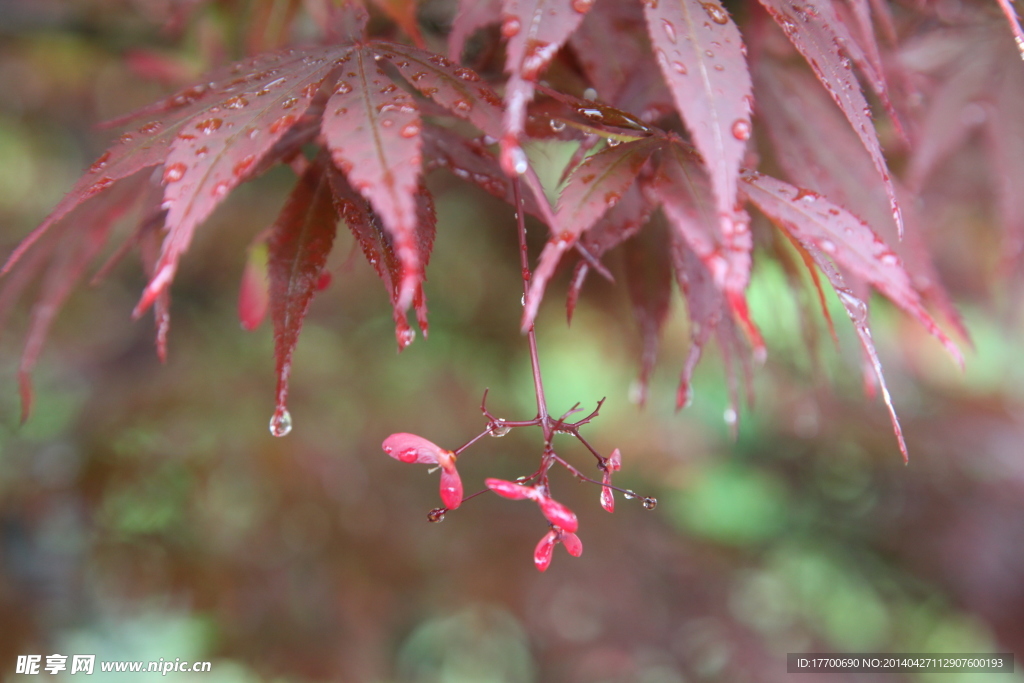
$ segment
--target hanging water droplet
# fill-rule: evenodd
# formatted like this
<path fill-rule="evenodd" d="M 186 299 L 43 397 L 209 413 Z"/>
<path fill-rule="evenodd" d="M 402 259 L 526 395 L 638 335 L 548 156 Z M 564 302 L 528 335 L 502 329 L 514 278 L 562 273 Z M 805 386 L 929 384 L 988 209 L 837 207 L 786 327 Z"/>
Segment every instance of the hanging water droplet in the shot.
<path fill-rule="evenodd" d="M 407 347 L 415 340 L 416 332 L 412 328 L 406 327 L 398 331 L 397 335 L 400 349 L 403 349 Z"/>
<path fill-rule="evenodd" d="M 624 498 L 628 500 L 635 499 L 639 497 L 633 490 L 627 490 L 623 492 Z"/>
<path fill-rule="evenodd" d="M 837 290 L 837 294 L 847 311 L 852 321 L 855 325 L 863 325 L 867 317 L 867 306 L 864 301 L 857 297 L 847 290 Z"/>
<path fill-rule="evenodd" d="M 292 419 L 288 410 L 284 408 L 278 408 L 270 420 L 269 427 L 271 434 L 276 437 L 282 437 L 288 435 L 292 429 Z"/>
<path fill-rule="evenodd" d="M 511 427 L 505 425 L 501 419 L 498 419 L 488 425 L 489 436 L 499 438 L 506 435 L 511 431 Z"/>
<path fill-rule="evenodd" d="M 736 424 L 738 417 L 736 410 L 731 406 L 726 408 L 723 415 L 724 420 L 726 424 L 731 426 Z"/>
<path fill-rule="evenodd" d="M 691 406 L 694 400 L 694 392 L 692 384 L 686 381 L 685 385 L 680 386 L 677 396 L 677 409 L 683 409 Z"/>
<path fill-rule="evenodd" d="M 566 122 L 556 119 L 550 119 L 550 125 L 551 129 L 555 132 L 560 132 L 564 130 L 566 126 Z"/>

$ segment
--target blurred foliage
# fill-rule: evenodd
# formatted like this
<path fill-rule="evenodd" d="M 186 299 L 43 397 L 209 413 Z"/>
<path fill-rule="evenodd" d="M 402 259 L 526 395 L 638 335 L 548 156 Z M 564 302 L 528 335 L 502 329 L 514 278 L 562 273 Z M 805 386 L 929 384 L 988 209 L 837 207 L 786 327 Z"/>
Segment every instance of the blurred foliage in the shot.
<path fill-rule="evenodd" d="M 991 285 L 985 254 L 946 271 L 977 348 L 963 375 L 952 369 L 933 340 L 882 304 L 872 308 L 879 343 L 913 458 L 903 467 L 881 405 L 861 396 L 853 334 L 841 327 L 838 354 L 817 321 L 818 350 L 809 355 L 800 334 L 802 316 L 820 317 L 769 262 L 756 268 L 751 302 L 773 356 L 755 375 L 754 406 L 740 415 L 735 441 L 724 419 L 727 385 L 713 358 L 699 366 L 695 404 L 677 416 L 670 406 L 688 338 L 680 315 L 670 325 L 646 410 L 628 403 L 639 343 L 622 325 L 625 292 L 594 277 L 569 328 L 557 300 L 568 275 L 553 283 L 538 326 L 542 363 L 553 411 L 609 397 L 601 416 L 584 432 L 602 451 L 623 448 L 621 483 L 662 500 L 654 513 L 621 499 L 614 517 L 599 510 L 597 488 L 560 480 L 558 495 L 579 513 L 585 555 L 573 561 L 560 551 L 549 573 L 537 575 L 530 554 L 545 525 L 532 507 L 482 496 L 434 526 L 424 516 L 436 503 L 436 481 L 381 454 L 379 441 L 392 431 L 414 431 L 448 447 L 461 443 L 484 427 L 477 408 L 485 386 L 493 412 L 509 419 L 532 416 L 533 400 L 524 340 L 518 335 L 519 281 L 512 216 L 505 206 L 441 173 L 429 179 L 438 196 L 439 237 L 427 289 L 432 315 L 431 336 L 395 357 L 388 302 L 374 275 L 343 237 L 330 264 L 335 283 L 317 298 L 296 354 L 292 398 L 296 432 L 280 441 L 267 433 L 274 380 L 270 329 L 244 334 L 234 320 L 234 303 L 246 245 L 283 203 L 291 171 L 279 169 L 238 191 L 201 231 L 175 288 L 169 363 L 156 362 L 148 323 L 127 318 L 144 278 L 138 265 L 126 264 L 101 286 L 74 294 L 37 374 L 38 404 L 31 422 L 19 427 L 13 373 L 25 312 L 16 310 L 0 348 L 0 663 L 3 679 L 12 678 L 17 654 L 94 653 L 100 659 L 212 659 L 211 674 L 170 674 L 174 680 L 441 683 L 783 681 L 787 651 L 1008 652 L 1024 655 L 1024 400 L 1016 359 L 1024 334 L 1013 294 Z M 103 145 L 89 124 L 148 100 L 162 89 L 132 73 L 122 53 L 163 35 L 138 2 L 4 2 L 0 66 L 0 216 L 8 248 L 34 225 Z M 535 457 L 533 434 L 517 432 L 476 446 L 459 463 L 471 492 L 485 475 L 516 476 L 520 456 Z M 215 2 L 179 27 L 183 58 L 201 64 L 239 41 Z M 974 681 L 976 676 L 875 676 L 880 681 Z M 575 446 L 563 454 L 581 467 L 588 457 Z M 939 221 L 937 234 L 970 211 Z M 991 683 L 1024 678 L 989 674 Z"/>

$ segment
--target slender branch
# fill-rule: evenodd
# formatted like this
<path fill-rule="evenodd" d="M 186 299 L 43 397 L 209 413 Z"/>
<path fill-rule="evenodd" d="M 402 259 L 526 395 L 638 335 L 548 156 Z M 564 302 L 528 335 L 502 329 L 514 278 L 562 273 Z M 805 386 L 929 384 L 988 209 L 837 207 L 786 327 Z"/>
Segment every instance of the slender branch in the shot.
<path fill-rule="evenodd" d="M 457 456 L 460 454 L 470 446 L 491 432 L 489 424 L 488 427 L 484 429 L 484 431 L 479 434 L 475 436 L 458 448 L 452 452 Z"/>
<path fill-rule="evenodd" d="M 549 418 L 541 375 L 534 324 L 531 324 L 527 332 L 536 399 L 538 408 L 538 418 L 544 430 L 546 442 L 550 440 L 551 429 L 548 423 Z M 526 242 L 525 209 L 519 178 L 514 178 L 513 183 L 513 189 L 515 202 L 522 273 L 524 284 L 524 296 L 528 293 L 531 274 Z"/>
<path fill-rule="evenodd" d="M 578 439 L 597 459 L 602 467 L 607 459 L 598 452 L 583 436 L 579 434 L 578 430 L 575 426 L 570 433 Z"/>

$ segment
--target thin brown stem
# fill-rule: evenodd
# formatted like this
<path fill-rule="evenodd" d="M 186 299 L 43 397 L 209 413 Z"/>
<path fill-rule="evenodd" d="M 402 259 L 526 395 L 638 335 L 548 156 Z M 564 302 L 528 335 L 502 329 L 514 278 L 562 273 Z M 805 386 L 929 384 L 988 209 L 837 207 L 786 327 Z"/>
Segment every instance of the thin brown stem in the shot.
<path fill-rule="evenodd" d="M 546 442 L 550 442 L 551 430 L 541 374 L 534 324 L 531 324 L 527 331 L 528 340 L 535 392 L 538 409 L 538 418 L 544 430 Z M 517 177 L 512 183 L 515 202 L 521 265 L 524 284 L 524 298 L 528 292 L 531 274 L 526 241 L 525 209 L 520 182 Z"/>

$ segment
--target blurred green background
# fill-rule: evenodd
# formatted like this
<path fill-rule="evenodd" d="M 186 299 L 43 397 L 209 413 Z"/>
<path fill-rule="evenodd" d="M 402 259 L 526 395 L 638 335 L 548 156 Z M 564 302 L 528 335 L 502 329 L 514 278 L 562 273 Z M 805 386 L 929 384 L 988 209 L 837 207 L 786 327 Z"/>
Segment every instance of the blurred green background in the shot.
<path fill-rule="evenodd" d="M 725 375 L 714 347 L 698 369 L 694 404 L 677 416 L 672 409 L 677 374 L 689 346 L 685 308 L 677 296 L 646 409 L 633 405 L 639 344 L 624 289 L 591 277 L 570 328 L 561 304 L 568 273 L 552 284 L 538 323 L 541 359 L 553 412 L 608 397 L 602 414 L 583 433 L 603 453 L 621 447 L 624 465 L 617 482 L 661 501 L 654 512 L 620 498 L 614 516 L 599 509 L 597 488 L 555 474 L 555 495 L 578 512 L 585 554 L 574 560 L 559 549 L 547 574 L 533 569 L 532 549 L 547 527 L 534 507 L 482 495 L 435 525 L 425 515 L 437 504 L 437 478 L 384 456 L 379 444 L 390 432 L 409 431 L 454 448 L 484 428 L 478 405 L 486 386 L 493 412 L 511 420 L 532 418 L 534 406 L 525 340 L 518 333 L 520 285 L 511 212 L 505 205 L 441 172 L 427 179 L 437 198 L 439 234 L 428 277 L 431 334 L 396 356 L 389 303 L 381 286 L 343 228 L 330 263 L 334 283 L 316 297 L 296 352 L 290 405 L 296 429 L 282 440 L 268 433 L 274 386 L 271 329 L 242 332 L 234 310 L 247 244 L 281 208 L 294 175 L 280 168 L 237 190 L 201 229 L 174 285 L 169 362 L 161 366 L 153 351 L 151 323 L 128 318 L 145 278 L 131 258 L 101 285 L 76 291 L 60 318 L 36 374 L 37 402 L 32 420 L 19 427 L 15 372 L 29 306 L 17 308 L 0 342 L 0 675 L 12 681 L 18 654 L 93 653 L 101 660 L 211 660 L 210 674 L 169 674 L 173 680 L 449 683 L 783 681 L 786 652 L 1024 652 L 1024 393 L 1018 352 L 1024 335 L 1014 296 L 995 277 L 991 209 L 971 195 L 929 224 L 942 236 L 953 222 L 984 237 L 944 271 L 975 340 L 962 375 L 922 330 L 877 299 L 872 309 L 876 336 L 912 456 L 903 466 L 882 404 L 862 397 L 855 340 L 833 300 L 841 347 L 807 351 L 795 300 L 781 269 L 761 253 L 750 297 L 770 350 L 769 363 L 755 372 L 755 406 L 743 409 L 735 441 L 723 416 L 728 405 Z M 46 214 L 111 137 L 90 126 L 161 96 L 169 87 L 141 77 L 125 54 L 140 47 L 163 55 L 187 76 L 243 41 L 228 2 L 214 3 L 174 27 L 162 22 L 188 2 L 0 0 L 0 221 L 5 254 Z M 539 434 L 523 430 L 475 445 L 459 462 L 469 493 L 488 476 L 511 478 L 533 471 L 539 455 Z M 800 681 L 976 681 L 980 675 L 803 675 Z M 530 152 L 551 177 L 572 150 L 539 147 Z M 561 454 L 588 469 L 588 454 L 567 441 Z M 985 682 L 1022 681 L 1024 676 L 985 674 Z M 432 1 L 425 12 L 451 11 Z"/>

